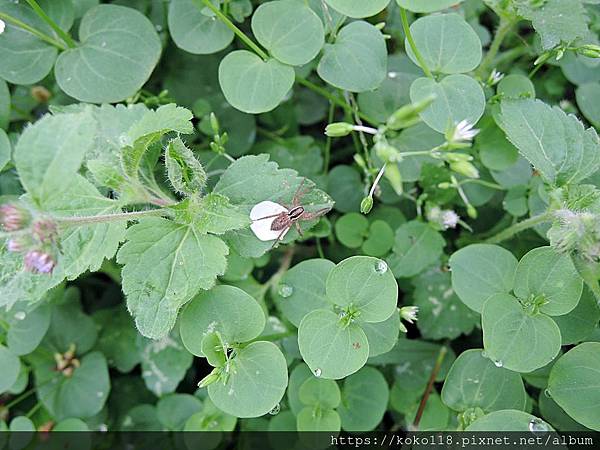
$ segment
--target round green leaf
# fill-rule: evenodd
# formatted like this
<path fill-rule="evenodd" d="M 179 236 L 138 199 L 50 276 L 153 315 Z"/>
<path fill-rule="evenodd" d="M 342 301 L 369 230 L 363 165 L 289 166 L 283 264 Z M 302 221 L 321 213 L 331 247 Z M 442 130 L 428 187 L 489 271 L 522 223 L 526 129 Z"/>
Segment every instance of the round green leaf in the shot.
<path fill-rule="evenodd" d="M 597 328 L 600 318 L 600 309 L 594 296 L 588 288 L 584 288 L 582 295 L 578 304 L 574 309 L 567 314 L 558 316 L 552 318 L 560 328 L 562 340 L 562 345 L 576 344 L 587 339 Z"/>
<path fill-rule="evenodd" d="M 361 246 L 367 233 L 369 226 L 369 221 L 363 214 L 352 212 L 342 216 L 335 222 L 335 226 L 334 228 L 338 239 L 345 247 L 352 248 L 357 248 Z"/>
<path fill-rule="evenodd" d="M 360 320 L 366 322 L 381 322 L 389 318 L 394 312 L 396 308 L 398 295 L 398 287 L 395 279 L 385 262 L 377 258 L 362 256 L 356 256 L 346 259 L 340 263 L 330 272 L 326 282 L 326 290 L 328 298 L 337 305 L 344 308 L 351 307 L 358 311 Z"/>
<path fill-rule="evenodd" d="M 100 330 L 97 347 L 107 358 L 109 365 L 124 373 L 131 371 L 140 361 L 140 355 L 136 345 L 137 337 L 138 333 L 134 325 L 133 319 L 124 306 L 121 305 L 115 308 L 105 309 L 99 311 L 94 314 L 94 318 Z"/>
<path fill-rule="evenodd" d="M 566 314 L 576 307 L 582 294 L 583 282 L 569 255 L 558 253 L 549 246 L 534 249 L 529 252 L 520 260 L 515 273 L 515 295 L 526 301 L 533 297 L 541 297 L 547 302 L 540 307 L 540 311 L 551 316 L 558 316 Z"/>
<path fill-rule="evenodd" d="M 489 359 L 482 356 L 482 351 L 478 349 L 472 349 L 464 352 L 456 359 L 447 376 L 441 393 L 443 402 L 455 411 L 463 412 L 470 408 L 481 408 L 484 412 L 488 412 L 505 409 L 511 409 L 524 410 L 526 402 L 526 392 L 520 375 L 507 369 L 498 367 Z"/>
<path fill-rule="evenodd" d="M 336 87 L 353 92 L 360 92 L 372 90 L 378 87 L 386 77 L 387 69 L 387 51 L 385 41 L 380 31 L 372 25 L 363 21 L 355 21 L 345 26 L 339 33 L 334 44 L 325 44 L 324 53 L 317 69 L 319 76 L 328 83 Z"/>
<path fill-rule="evenodd" d="M 301 321 L 304 316 L 314 310 L 330 307 L 331 303 L 326 297 L 325 283 L 328 276 L 335 265 L 331 261 L 323 259 L 312 259 L 303 261 L 287 271 L 279 284 L 275 301 L 277 305 L 283 314 L 294 326 L 299 327 Z"/>
<path fill-rule="evenodd" d="M 235 427 L 237 422 L 237 418 L 227 414 L 218 409 L 212 402 L 209 397 L 204 400 L 204 405 L 202 410 L 190 416 L 186 422 L 184 427 L 184 431 L 220 431 L 231 432 Z M 201 437 L 205 439 L 205 435 Z"/>
<path fill-rule="evenodd" d="M 156 406 L 157 418 L 168 430 L 177 431 L 181 431 L 190 416 L 202 410 L 203 406 L 200 399 L 190 394 L 172 394 L 160 398 Z"/>
<path fill-rule="evenodd" d="M 482 312 L 482 322 L 484 346 L 487 357 L 493 360 L 495 364 L 517 372 L 530 372 L 547 364 L 555 358 L 560 350 L 561 344 L 560 330 L 554 321 L 546 315 L 539 313 L 531 315 L 523 307 L 517 299 L 507 294 L 495 294 L 485 302 Z"/>
<path fill-rule="evenodd" d="M 549 392 L 552 398 L 570 416 L 578 422 L 593 430 L 600 431 L 600 390 L 598 385 L 600 378 L 600 342 L 585 342 L 570 350 L 555 363 L 550 374 L 548 385 Z"/>
<path fill-rule="evenodd" d="M 24 416 L 18 416 L 11 420 L 9 431 L 22 433 L 25 432 L 32 432 L 36 431 L 35 425 L 28 417 Z M 9 445 L 10 449 L 15 448 L 13 445 Z M 15 447 L 18 448 L 24 448 L 25 446 L 21 447 Z M 11 443 L 15 443 L 12 440 Z"/>
<path fill-rule="evenodd" d="M 395 234 L 391 227 L 384 221 L 378 220 L 371 223 L 369 230 L 369 236 L 362 245 L 362 249 L 365 254 L 370 256 L 379 257 L 388 253 L 393 247 L 395 240 Z"/>
<path fill-rule="evenodd" d="M 463 303 L 476 312 L 481 312 L 485 301 L 494 294 L 503 293 L 509 293 L 513 288 L 516 269 L 518 262 L 511 252 L 499 246 L 486 244 L 472 244 L 452 254 L 449 261 L 452 275 L 452 286 L 456 293 Z"/>
<path fill-rule="evenodd" d="M 590 429 L 582 425 L 569 416 L 549 395 L 547 390 L 545 390 L 540 392 L 538 399 L 538 407 L 542 417 L 555 428 L 560 431 L 565 431 L 569 432 L 578 431 L 591 431 Z"/>
<path fill-rule="evenodd" d="M 24 355 L 32 352 L 40 343 L 47 331 L 50 325 L 51 309 L 46 305 L 41 305 L 29 313 L 13 307 L 13 318 L 7 336 L 7 344 L 13 354 L 18 355 Z"/>
<path fill-rule="evenodd" d="M 35 83 L 44 78 L 51 70 L 58 53 L 57 49 L 30 33 L 6 20 L 4 33 L 0 34 L 0 59 L 2 63 L 0 67 L 0 77 L 11 83 L 27 85 Z M 7 14 L 48 35 L 53 35 L 52 29 L 41 19 L 37 16 L 31 8 L 22 3 L 7 1 L 3 1 L 0 5 L 0 12 Z"/>
<path fill-rule="evenodd" d="M 598 128 L 600 127 L 600 83 L 588 83 L 578 87 L 576 91 L 576 98 L 578 107 L 591 124 Z"/>
<path fill-rule="evenodd" d="M 464 0 L 396 0 L 396 2 L 399 6 L 404 8 L 410 11 L 420 13 L 428 13 L 438 11 L 449 8 L 462 2 Z"/>
<path fill-rule="evenodd" d="M 423 77 L 414 81 L 410 90 L 410 96 L 413 103 L 420 102 L 433 95 L 437 96 L 432 104 L 420 114 L 424 122 L 438 132 L 444 132 L 450 127 L 464 120 L 474 125 L 481 118 L 485 109 L 485 96 L 480 84 L 471 77 L 461 74 L 456 74 L 445 77 L 439 82 Z"/>
<path fill-rule="evenodd" d="M 317 56 L 325 41 L 324 28 L 320 18 L 312 9 L 302 2 L 294 0 L 277 0 L 261 4 L 253 14 L 251 26 L 254 34 L 259 43 L 269 51 L 272 56 L 283 63 L 293 65 L 304 65 Z"/>
<path fill-rule="evenodd" d="M 360 174 L 353 167 L 345 165 L 337 165 L 328 173 L 327 186 L 327 191 L 335 201 L 334 208 L 338 211 L 345 213 L 353 211 L 359 211 L 361 200 L 363 196 L 363 186 Z"/>
<path fill-rule="evenodd" d="M 530 414 L 521 411 L 506 409 L 508 410 L 494 411 L 478 419 L 468 426 L 465 431 L 500 432 L 505 432 L 509 431 L 518 432 L 534 432 L 553 431 L 552 427 L 542 420 Z"/>
<path fill-rule="evenodd" d="M 180 316 L 180 333 L 184 346 L 193 354 L 197 356 L 203 356 L 201 347 L 203 337 L 210 332 L 218 331 L 226 343 L 246 342 L 256 337 L 263 331 L 266 321 L 264 312 L 255 299 L 239 288 L 227 285 L 219 285 L 208 291 L 203 291 L 186 305 Z"/>
<path fill-rule="evenodd" d="M 288 383 L 288 374 L 285 358 L 277 346 L 270 342 L 259 341 L 250 344 L 237 352 L 236 356 L 230 361 L 230 373 L 225 383 L 218 381 L 208 386 L 208 392 L 216 407 L 228 414 L 238 417 L 256 417 L 266 414 L 278 405 L 284 394 Z"/>
<path fill-rule="evenodd" d="M 310 368 L 305 363 L 299 363 L 292 371 L 289 378 L 289 382 L 287 392 L 288 403 L 294 415 L 296 415 L 303 409 L 304 405 L 300 400 L 299 395 L 299 389 L 306 380 L 314 376 L 311 372 Z"/>
<path fill-rule="evenodd" d="M 508 169 L 516 163 L 519 156 L 518 149 L 511 144 L 506 137 L 503 131 L 499 128 L 491 117 L 486 116 L 480 123 L 481 130 L 476 139 L 476 145 L 480 153 L 480 157 L 483 164 L 489 169 L 502 171 Z"/>
<path fill-rule="evenodd" d="M 4 80 L 0 78 L 0 129 L 7 130 L 10 122 L 11 108 L 11 98 L 9 89 L 7 84 Z M 5 133 L 0 133 L 1 137 L 0 138 L 0 170 L 2 170 L 10 157 L 10 144 Z"/>
<path fill-rule="evenodd" d="M 283 64 L 274 59 L 264 61 L 258 56 L 246 50 L 238 50 L 230 53 L 222 60 L 219 69 L 219 82 L 227 101 L 235 108 L 244 112 L 256 114 L 270 111 L 279 105 L 293 85 L 295 76 L 293 68 Z"/>
<path fill-rule="evenodd" d="M 61 53 L 56 61 L 55 74 L 60 88 L 69 95 L 81 101 L 95 103 L 118 102 L 136 93 L 148 79 L 158 62 L 162 50 L 160 40 L 152 23 L 144 15 L 133 9 L 121 6 L 103 4 L 90 9 L 82 19 L 79 30 L 80 46 Z"/>
<path fill-rule="evenodd" d="M 12 387 L 18 378 L 21 366 L 20 359 L 16 356 L 7 348 L 1 345 L 0 346 L 0 393 L 3 393 Z"/>
<path fill-rule="evenodd" d="M 410 27 L 416 45 L 429 69 L 435 72 L 450 74 L 465 73 L 473 70 L 481 63 L 482 53 L 482 46 L 479 37 L 470 25 L 459 14 L 442 14 L 422 17 L 414 22 Z M 408 55 L 417 66 L 419 63 L 407 40 L 405 46 Z"/>
<path fill-rule="evenodd" d="M 386 353 L 392 349 L 398 340 L 400 325 L 400 316 L 398 312 L 394 312 L 389 318 L 382 322 L 375 323 L 371 323 L 359 321 L 361 327 L 367 337 L 367 340 L 369 344 L 369 357 L 374 357 Z"/>
<path fill-rule="evenodd" d="M 535 88 L 531 80 L 527 76 L 518 74 L 509 74 L 500 81 L 497 88 L 497 93 L 506 99 L 535 98 Z"/>
<path fill-rule="evenodd" d="M 351 323 L 345 326 L 335 313 L 325 310 L 315 310 L 303 318 L 298 331 L 298 344 L 303 359 L 315 375 L 327 379 L 341 379 L 359 370 L 367 361 L 369 350 L 368 343 L 365 333 L 357 324 Z"/>
<path fill-rule="evenodd" d="M 90 430 L 87 424 L 81 420 L 77 418 L 68 418 L 56 424 L 52 429 L 53 432 L 89 432 Z M 81 443 L 78 444 L 81 445 Z"/>
<path fill-rule="evenodd" d="M 234 35 L 232 31 L 220 20 L 216 16 L 205 14 L 195 1 L 191 0 L 174 0 L 169 3 L 168 20 L 169 31 L 173 40 L 178 47 L 192 54 L 208 54 L 215 53 L 225 48 L 232 42 Z"/>
<path fill-rule="evenodd" d="M 320 410 L 316 410 L 312 407 L 304 407 L 297 416 L 297 431 L 302 432 L 335 432 L 340 430 L 341 426 L 341 420 L 339 415 L 337 412 L 330 409 Z"/>
<path fill-rule="evenodd" d="M 416 275 L 439 260 L 445 245 L 445 241 L 441 234 L 425 223 L 415 220 L 402 225 L 396 230 L 395 243 L 393 249 L 393 254 L 387 259 L 394 274 L 397 278 L 410 277 Z"/>
<path fill-rule="evenodd" d="M 299 399 L 304 405 L 311 406 L 319 406 L 324 409 L 334 409 L 338 407 L 341 401 L 341 394 L 338 385 L 335 381 L 310 377 L 301 385 L 298 394 Z"/>
<path fill-rule="evenodd" d="M 364 18 L 372 16 L 380 12 L 389 4 L 390 0 L 371 0 L 367 1 L 361 0 L 325 0 L 325 2 L 338 12 L 352 18 Z"/>
<path fill-rule="evenodd" d="M 342 391 L 342 403 L 337 410 L 341 418 L 343 430 L 354 432 L 372 431 L 381 421 L 387 408 L 389 396 L 389 390 L 387 382 L 381 372 L 374 368 L 367 366 L 345 379 Z"/>

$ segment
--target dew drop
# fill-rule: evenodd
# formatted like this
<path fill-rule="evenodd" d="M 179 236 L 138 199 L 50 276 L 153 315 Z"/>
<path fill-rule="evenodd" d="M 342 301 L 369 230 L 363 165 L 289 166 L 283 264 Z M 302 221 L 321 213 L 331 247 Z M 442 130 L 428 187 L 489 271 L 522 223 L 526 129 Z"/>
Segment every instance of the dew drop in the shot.
<path fill-rule="evenodd" d="M 161 32 L 163 29 L 164 28 L 160 25 L 158 23 L 155 27 L 155 28 L 157 32 Z"/>
<path fill-rule="evenodd" d="M 549 428 L 541 419 L 535 418 L 529 422 L 528 427 L 531 432 L 542 432 L 549 431 Z"/>
<path fill-rule="evenodd" d="M 275 405 L 269 412 L 270 415 L 277 415 L 280 411 L 281 408 L 279 403 Z"/>
<path fill-rule="evenodd" d="M 503 367 L 503 362 L 500 360 L 493 360 L 494 363 L 496 367 Z"/>
<path fill-rule="evenodd" d="M 313 372 L 316 377 L 320 377 L 322 373 L 322 370 L 319 368 L 315 368 Z"/>
<path fill-rule="evenodd" d="M 96 394 L 97 397 L 100 398 L 104 395 L 104 393 L 100 391 L 99 390 Z"/>
<path fill-rule="evenodd" d="M 484 349 L 481 353 L 481 355 L 483 358 L 487 358 L 488 357 L 486 352 L 485 351 Z"/>
<path fill-rule="evenodd" d="M 543 391 L 545 396 L 548 398 L 552 398 L 551 394 L 549 390 L 550 389 L 546 389 Z"/>
<path fill-rule="evenodd" d="M 386 273 L 388 269 L 388 266 L 386 262 L 382 260 L 379 260 L 375 263 L 374 268 L 374 269 L 376 273 L 381 275 Z"/>
<path fill-rule="evenodd" d="M 106 47 L 107 44 L 104 40 L 101 44 L 101 47 L 104 47 L 102 48 Z"/>
<path fill-rule="evenodd" d="M 216 428 L 218 426 L 218 422 L 215 420 L 216 421 L 211 421 L 209 425 L 210 428 Z"/>
<path fill-rule="evenodd" d="M 14 318 L 18 320 L 24 320 L 26 317 L 26 313 L 22 311 L 20 311 L 15 313 Z"/>
<path fill-rule="evenodd" d="M 286 284 L 281 284 L 279 287 L 278 292 L 281 297 L 286 298 L 290 297 L 293 293 L 295 289 L 291 286 Z"/>

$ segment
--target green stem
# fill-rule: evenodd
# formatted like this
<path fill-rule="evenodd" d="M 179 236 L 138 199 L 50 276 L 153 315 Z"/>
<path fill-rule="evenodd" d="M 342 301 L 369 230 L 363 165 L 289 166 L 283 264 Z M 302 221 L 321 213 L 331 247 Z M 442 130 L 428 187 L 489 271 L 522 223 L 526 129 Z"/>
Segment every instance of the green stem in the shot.
<path fill-rule="evenodd" d="M 64 224 L 72 226 L 77 226 L 89 224 L 110 222 L 124 220 L 133 220 L 140 217 L 153 216 L 162 216 L 168 214 L 167 209 L 153 209 L 151 210 L 138 211 L 103 215 L 74 217 L 55 217 L 54 219 L 61 224 Z"/>
<path fill-rule="evenodd" d="M 326 176 L 328 174 L 331 156 L 331 152 L 332 138 L 329 136 L 327 136 L 324 152 L 323 172 Z M 328 123 L 332 123 L 334 118 L 335 108 L 335 104 L 331 101 L 328 114 Z"/>
<path fill-rule="evenodd" d="M 16 398 L 4 406 L 6 409 L 10 409 L 12 407 L 16 405 L 30 396 L 34 393 L 35 393 L 38 387 L 33 387 Z"/>
<path fill-rule="evenodd" d="M 406 10 L 404 8 L 400 8 L 401 19 L 404 32 L 411 48 L 421 68 L 427 77 L 432 79 L 434 78 L 432 74 L 420 52 L 417 47 L 411 32 L 409 24 Z"/>
<path fill-rule="evenodd" d="M 492 189 L 501 190 L 505 190 L 505 188 L 504 188 L 498 184 L 479 179 L 466 179 L 458 183 L 461 185 L 468 184 L 472 183 L 481 185 Z"/>
<path fill-rule="evenodd" d="M 268 341 L 273 342 L 278 341 L 296 334 L 295 331 L 285 331 L 287 332 L 276 333 L 268 335 L 259 336 L 249 342 L 262 341 Z"/>
<path fill-rule="evenodd" d="M 61 50 L 66 50 L 66 48 L 63 44 L 58 41 L 25 23 L 7 14 L 0 12 L 0 19 L 13 24 L 22 29 L 29 32 L 43 41 Z"/>
<path fill-rule="evenodd" d="M 531 217 L 515 224 L 493 236 L 484 241 L 489 244 L 496 244 L 511 238 L 518 233 L 541 224 L 548 221 L 552 220 L 552 213 L 545 213 L 535 216 Z"/>
<path fill-rule="evenodd" d="M 499 25 L 489 49 L 478 70 L 478 72 L 482 77 L 485 76 L 492 66 L 504 40 L 511 30 L 513 26 L 513 22 L 503 17 L 501 17 Z"/>
<path fill-rule="evenodd" d="M 26 0 L 27 2 L 38 16 L 49 25 L 66 44 L 71 48 L 75 48 L 76 44 L 70 35 L 59 27 L 43 10 L 38 4 L 35 0 Z"/>
<path fill-rule="evenodd" d="M 265 61 L 269 59 L 269 55 L 263 50 L 253 41 L 228 18 L 220 9 L 220 8 L 212 4 L 211 0 L 202 0 L 202 3 L 212 11 L 213 11 L 218 18 L 239 38 L 251 49 L 259 56 Z M 195 0 L 196 3 L 199 0 Z"/>

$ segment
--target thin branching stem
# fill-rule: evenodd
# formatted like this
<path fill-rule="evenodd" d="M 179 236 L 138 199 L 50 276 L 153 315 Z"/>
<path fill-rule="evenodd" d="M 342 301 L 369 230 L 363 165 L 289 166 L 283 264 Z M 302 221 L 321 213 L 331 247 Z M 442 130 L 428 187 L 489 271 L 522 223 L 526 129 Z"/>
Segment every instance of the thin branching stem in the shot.
<path fill-rule="evenodd" d="M 433 79 L 433 75 L 426 63 L 417 46 L 411 33 L 407 15 L 406 9 L 400 7 L 401 20 L 403 28 L 405 34 L 412 51 L 416 58 L 421 68 L 427 77 Z"/>
<path fill-rule="evenodd" d="M 55 47 L 60 50 L 66 50 L 66 46 L 57 40 L 49 36 L 24 22 L 5 13 L 0 12 L 0 19 L 12 24 L 28 32 L 37 37 L 43 41 Z"/>

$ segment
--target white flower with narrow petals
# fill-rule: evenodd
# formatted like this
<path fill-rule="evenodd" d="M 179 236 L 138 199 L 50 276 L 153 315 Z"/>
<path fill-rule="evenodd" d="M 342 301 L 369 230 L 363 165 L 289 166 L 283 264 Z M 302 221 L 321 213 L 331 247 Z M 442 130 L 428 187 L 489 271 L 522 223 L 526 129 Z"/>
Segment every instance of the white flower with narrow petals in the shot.
<path fill-rule="evenodd" d="M 469 142 L 473 140 L 473 139 L 480 131 L 479 129 L 475 129 L 473 124 L 472 124 L 466 120 L 462 120 L 456 125 L 449 135 L 448 141 L 452 143 L 456 143 Z"/>
<path fill-rule="evenodd" d="M 488 84 L 489 86 L 493 86 L 500 82 L 504 77 L 505 75 L 495 69 L 494 68 L 488 79 Z"/>
<path fill-rule="evenodd" d="M 250 218 L 252 221 L 250 228 L 257 238 L 262 241 L 271 241 L 276 240 L 279 236 L 281 240 L 289 230 L 272 230 L 271 227 L 276 217 L 282 213 L 289 213 L 288 209 L 277 203 L 270 201 L 262 201 L 253 207 L 250 213 Z"/>
<path fill-rule="evenodd" d="M 2 34 L 5 30 L 5 28 L 6 26 L 4 21 L 0 20 L 0 34 Z"/>
<path fill-rule="evenodd" d="M 442 226 L 444 229 L 455 228 L 458 224 L 460 220 L 459 216 L 455 211 L 451 210 L 444 210 L 442 214 Z"/>
<path fill-rule="evenodd" d="M 400 312 L 401 318 L 408 322 L 412 324 L 415 321 L 417 321 L 417 317 L 419 309 L 417 306 L 408 306 L 400 308 Z"/>

